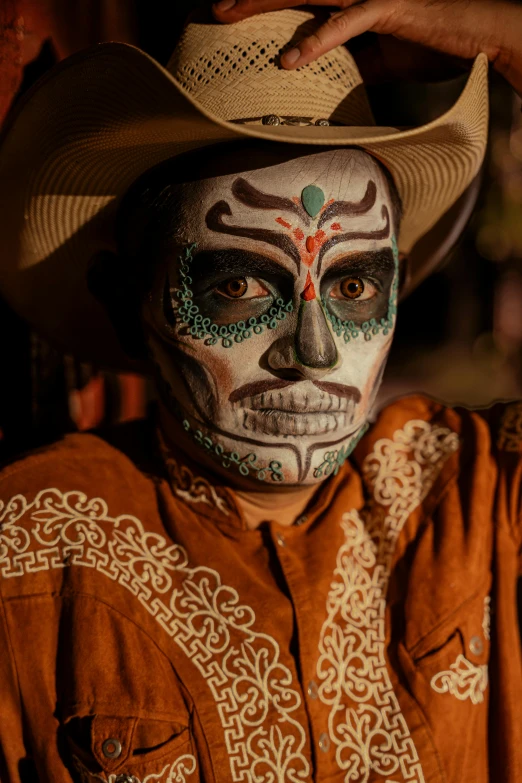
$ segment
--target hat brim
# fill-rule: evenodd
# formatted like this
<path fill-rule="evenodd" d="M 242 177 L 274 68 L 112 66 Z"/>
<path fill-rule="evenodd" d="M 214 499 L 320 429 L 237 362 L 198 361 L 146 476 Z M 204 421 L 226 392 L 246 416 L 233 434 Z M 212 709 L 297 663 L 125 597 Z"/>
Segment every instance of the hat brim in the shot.
<path fill-rule="evenodd" d="M 485 154 L 488 122 L 487 56 L 478 55 L 461 95 L 449 111 L 431 123 L 405 131 L 379 127 L 243 125 L 227 122 L 205 110 L 164 68 L 143 51 L 125 44 L 107 43 L 79 53 L 60 63 L 36 85 L 14 112 L 0 139 L 0 290 L 13 309 L 64 350 L 108 366 L 129 366 L 104 310 L 86 288 L 86 270 L 92 255 L 102 249 L 114 249 L 113 225 L 118 203 L 131 184 L 148 168 L 185 151 L 246 136 L 281 143 L 326 146 L 358 146 L 382 161 L 394 178 L 404 207 L 398 248 L 406 255 L 454 204 L 476 176 Z"/>

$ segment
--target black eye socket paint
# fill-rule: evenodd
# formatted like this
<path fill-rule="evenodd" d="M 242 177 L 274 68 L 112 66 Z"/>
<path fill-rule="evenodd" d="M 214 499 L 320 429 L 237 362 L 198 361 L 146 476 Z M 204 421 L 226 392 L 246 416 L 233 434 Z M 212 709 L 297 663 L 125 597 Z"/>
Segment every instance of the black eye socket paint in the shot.
<path fill-rule="evenodd" d="M 347 277 L 357 277 L 369 279 L 382 291 L 390 286 L 395 273 L 395 263 L 392 248 L 384 248 L 377 251 L 354 252 L 330 264 L 321 279 L 321 292 L 323 293 L 327 288 L 331 288 L 333 284 Z"/>
<path fill-rule="evenodd" d="M 267 282 L 283 294 L 290 295 L 293 290 L 295 278 L 285 267 L 260 254 L 235 248 L 212 251 L 201 251 L 195 255 L 191 264 L 190 274 L 192 282 L 192 289 L 196 295 L 209 291 L 224 281 L 236 277 L 255 277 Z"/>
<path fill-rule="evenodd" d="M 343 321 L 353 321 L 357 326 L 374 318 L 379 320 L 386 317 L 391 289 L 395 273 L 395 263 L 392 248 L 385 248 L 380 250 L 361 253 L 353 253 L 331 264 L 323 276 L 321 283 L 321 296 L 324 305 L 329 313 Z M 368 299 L 332 297 L 330 293 L 334 287 L 348 277 L 356 277 L 370 281 L 376 290 L 375 294 Z"/>

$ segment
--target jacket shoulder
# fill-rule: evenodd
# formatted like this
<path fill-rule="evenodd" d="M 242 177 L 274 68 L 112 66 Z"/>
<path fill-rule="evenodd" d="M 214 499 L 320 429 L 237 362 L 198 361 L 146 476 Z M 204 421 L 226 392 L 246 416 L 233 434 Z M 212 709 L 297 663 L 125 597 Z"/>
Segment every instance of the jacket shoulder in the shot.
<path fill-rule="evenodd" d="M 464 459 L 476 457 L 478 453 L 494 457 L 503 446 L 503 425 L 507 418 L 513 418 L 514 410 L 520 409 L 520 432 L 522 441 L 522 404 L 518 402 L 512 403 L 499 403 L 487 408 L 474 410 L 459 406 L 451 407 L 421 394 L 404 397 L 390 402 L 380 410 L 364 441 L 366 446 L 365 454 L 369 453 L 382 438 L 402 444 L 410 443 L 412 447 L 424 442 L 432 442 L 436 439 L 444 441 L 445 436 L 459 449 Z"/>
<path fill-rule="evenodd" d="M 55 486 L 62 490 L 76 489 L 91 493 L 97 490 L 101 492 L 117 488 L 120 492 L 146 481 L 153 474 L 162 475 L 161 460 L 151 458 L 152 447 L 150 431 L 144 432 L 144 426 L 141 422 L 139 426 L 120 425 L 105 433 L 72 433 L 53 443 L 29 453 L 0 470 L 0 501 L 5 502 L 7 496 L 17 493 L 32 494 Z"/>
<path fill-rule="evenodd" d="M 84 569 L 69 569 L 64 566 L 77 564 L 90 566 L 87 590 L 92 592 L 93 571 L 99 571 L 107 558 L 106 544 L 116 530 L 121 533 L 131 528 L 135 535 L 142 538 L 148 533 L 164 535 L 157 476 L 148 473 L 120 447 L 95 434 L 72 434 L 51 445 L 29 454 L 5 468 L 0 475 L 0 580 L 4 595 L 55 593 L 78 584 Z M 138 453 L 142 453 L 142 445 L 131 437 Z"/>

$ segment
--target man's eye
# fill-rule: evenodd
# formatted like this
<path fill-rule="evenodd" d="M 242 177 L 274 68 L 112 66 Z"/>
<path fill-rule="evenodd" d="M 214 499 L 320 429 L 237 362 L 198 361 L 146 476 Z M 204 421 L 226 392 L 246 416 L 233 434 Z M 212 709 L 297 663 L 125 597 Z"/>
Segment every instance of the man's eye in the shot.
<path fill-rule="evenodd" d="M 342 300 L 358 300 L 362 301 L 370 299 L 377 293 L 376 287 L 367 279 L 356 277 L 347 277 L 334 285 L 330 291 L 330 297 Z"/>
<path fill-rule="evenodd" d="M 223 296 L 232 299 L 250 299 L 267 296 L 269 292 L 257 279 L 250 277 L 239 277 L 226 280 L 214 289 Z"/>

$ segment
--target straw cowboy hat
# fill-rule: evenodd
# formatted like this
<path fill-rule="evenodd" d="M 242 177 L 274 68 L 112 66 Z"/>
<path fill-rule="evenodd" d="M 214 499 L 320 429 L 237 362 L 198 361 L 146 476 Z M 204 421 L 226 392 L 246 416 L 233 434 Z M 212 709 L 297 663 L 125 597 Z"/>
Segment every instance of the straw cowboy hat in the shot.
<path fill-rule="evenodd" d="M 286 10 L 270 13 L 227 26 L 192 20 L 187 26 L 166 69 L 140 49 L 120 43 L 101 44 L 64 60 L 39 82 L 13 114 L 0 140 L 0 291 L 14 309 L 61 348 L 114 368 L 127 364 L 105 312 L 86 289 L 86 270 L 92 256 L 101 249 L 114 249 L 113 222 L 122 195 L 142 173 L 162 161 L 189 150 L 221 142 L 250 137 L 276 142 L 325 146 L 359 146 L 380 160 L 392 172 L 404 209 L 398 246 L 405 255 L 452 207 L 477 175 L 485 153 L 488 120 L 487 57 L 479 54 L 460 97 L 443 116 L 421 127 L 405 130 L 375 126 L 359 71 L 349 51 L 342 46 L 294 72 L 277 67 L 278 53 L 294 39 L 307 34 L 318 22 L 309 11 Z M 423 272 L 415 269 L 416 283 Z M 293 124 L 303 117 L 308 124 Z"/>

